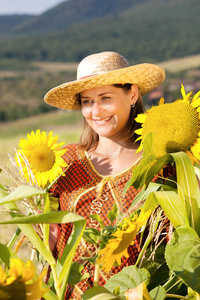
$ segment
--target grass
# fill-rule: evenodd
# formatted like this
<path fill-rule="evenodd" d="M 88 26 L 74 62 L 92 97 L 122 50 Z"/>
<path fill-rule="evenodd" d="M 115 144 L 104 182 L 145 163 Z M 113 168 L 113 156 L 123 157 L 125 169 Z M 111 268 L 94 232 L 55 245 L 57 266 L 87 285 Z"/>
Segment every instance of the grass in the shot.
<path fill-rule="evenodd" d="M 164 61 L 158 64 L 160 66 L 163 68 L 164 68 L 164 70 L 172 72 L 172 73 L 181 71 L 185 70 L 192 69 L 200 67 L 200 54 L 197 55 L 189 56 L 177 59 L 173 59 L 166 61 Z"/>

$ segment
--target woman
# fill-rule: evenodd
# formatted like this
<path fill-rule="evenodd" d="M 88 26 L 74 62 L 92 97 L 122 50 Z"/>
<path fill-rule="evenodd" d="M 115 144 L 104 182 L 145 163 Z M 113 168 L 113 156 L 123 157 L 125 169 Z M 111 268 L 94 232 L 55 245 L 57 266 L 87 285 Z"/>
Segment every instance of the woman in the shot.
<path fill-rule="evenodd" d="M 133 170 L 140 158 L 140 154 L 136 153 L 138 146 L 134 132 L 139 126 L 134 120 L 137 114 L 144 112 L 141 96 L 148 93 L 161 84 L 165 77 L 165 73 L 163 69 L 155 65 L 149 64 L 142 64 L 130 66 L 125 58 L 116 52 L 103 52 L 91 55 L 82 60 L 77 69 L 77 80 L 63 84 L 49 91 L 45 97 L 45 101 L 54 106 L 64 109 L 80 109 L 84 118 L 84 130 L 78 145 L 68 145 L 64 159 L 70 165 L 65 176 L 60 178 L 53 188 L 53 195 L 60 198 L 60 209 L 74 212 L 86 218 L 88 227 L 99 228 L 98 223 L 89 217 L 93 214 L 98 214 L 106 226 L 110 224 L 106 214 L 116 203 L 120 213 L 126 213 L 138 191 L 131 187 L 123 197 L 123 188 L 132 175 Z M 81 282 L 74 287 L 69 286 L 66 293 L 66 299 L 81 299 L 81 293 L 93 284 L 93 268 L 90 263 L 81 259 L 82 256 L 96 256 L 95 248 L 82 241 L 78 248 L 75 260 L 85 265 L 85 272 L 89 272 L 90 278 Z M 122 264 L 118 267 L 113 267 L 109 274 L 100 270 L 100 282 L 102 286 L 111 275 L 118 272 L 125 266 L 135 263 L 139 252 L 139 237 L 133 245 L 128 248 L 129 258 L 122 259 Z M 54 251 L 57 255 L 61 255 L 67 240 L 72 230 L 72 224 L 63 224 L 61 228 L 61 232 Z"/>

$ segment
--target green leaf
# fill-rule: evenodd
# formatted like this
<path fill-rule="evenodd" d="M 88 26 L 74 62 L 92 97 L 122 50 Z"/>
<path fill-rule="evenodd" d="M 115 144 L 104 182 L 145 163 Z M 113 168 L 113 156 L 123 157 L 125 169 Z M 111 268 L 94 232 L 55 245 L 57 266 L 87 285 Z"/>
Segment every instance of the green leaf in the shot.
<path fill-rule="evenodd" d="M 8 195 L 0 199 L 0 205 L 2 205 L 19 200 L 30 197 L 37 195 L 46 194 L 46 192 L 40 189 L 36 188 L 32 186 L 25 185 L 21 185 L 23 186 L 20 186 L 11 193 Z"/>
<path fill-rule="evenodd" d="M 99 241 L 101 235 L 100 231 L 94 228 L 85 228 L 84 234 L 83 235 L 83 239 L 90 244 L 97 244 Z"/>
<path fill-rule="evenodd" d="M 169 267 L 177 276 L 181 277 L 185 284 L 192 288 L 196 292 L 200 293 L 200 284 L 199 286 L 200 278 L 200 240 L 195 230 L 186 226 L 182 226 L 177 228 L 173 234 L 172 240 L 171 240 L 170 244 L 167 244 L 165 253 L 166 261 Z"/>
<path fill-rule="evenodd" d="M 187 210 L 188 217 L 190 224 L 190 226 L 196 230 L 199 236 L 200 236 L 200 228 L 199 224 L 200 212 L 200 194 L 199 187 L 194 169 L 192 164 L 188 156 L 185 152 L 179 152 L 177 153 L 172 153 L 171 155 L 173 156 L 176 166 L 177 175 L 178 193 L 181 198 L 181 194 L 184 194 L 185 199 L 188 203 L 186 212 Z"/>
<path fill-rule="evenodd" d="M 143 206 L 144 213 L 145 211 L 146 213 L 149 209 L 153 212 L 154 210 L 158 205 L 159 204 L 156 197 L 155 198 L 155 193 L 157 192 L 151 192 L 148 196 Z"/>
<path fill-rule="evenodd" d="M 135 266 L 129 266 L 124 268 L 123 267 L 122 271 L 114 275 L 109 279 L 105 285 L 105 286 L 110 292 L 114 291 L 116 287 L 120 287 L 120 292 L 119 296 L 123 298 L 125 293 L 128 289 L 137 287 L 138 285 L 144 281 L 145 281 L 146 285 L 148 285 L 150 279 L 150 275 L 148 271 L 149 270 L 143 269 L 145 268 L 139 269 Z"/>
<path fill-rule="evenodd" d="M 173 161 L 173 159 L 171 155 L 167 154 L 159 158 L 155 162 L 149 169 L 146 175 L 146 177 L 145 184 L 148 185 L 159 172 L 160 171 L 166 166 Z"/>
<path fill-rule="evenodd" d="M 151 248 L 151 249 L 148 248 L 145 254 L 144 260 L 142 262 L 141 267 L 146 269 L 149 271 L 150 275 L 150 282 L 147 289 L 151 290 L 159 285 L 163 284 L 168 281 L 169 277 L 169 269 L 166 263 L 166 261 L 164 255 L 165 251 L 165 247 L 166 246 L 162 245 L 161 246 L 156 249 L 157 250 Z M 155 253 L 152 259 L 152 252 L 154 252 L 155 250 Z"/>
<path fill-rule="evenodd" d="M 147 199 L 148 196 L 153 192 L 159 190 L 162 186 L 162 184 L 158 184 L 158 183 L 151 182 L 147 187 L 143 187 L 141 191 L 137 194 L 132 203 L 130 207 L 130 209 L 140 202 L 146 199 Z"/>
<path fill-rule="evenodd" d="M 32 215 L 24 217 L 16 217 L 10 220 L 7 220 L 0 222 L 0 226 L 2 224 L 37 224 L 41 223 L 46 224 L 55 223 L 59 224 L 62 223 L 75 222 L 85 220 L 84 218 L 80 216 L 70 212 L 66 211 L 52 211 L 54 212 L 49 212 L 43 213 L 36 215 Z"/>
<path fill-rule="evenodd" d="M 73 223 L 74 226 L 73 231 L 68 240 L 65 246 L 61 259 L 57 261 L 56 270 L 58 277 L 58 285 L 59 287 L 62 283 L 62 288 L 61 295 L 60 299 L 64 299 L 65 292 L 66 288 L 66 284 L 67 284 L 71 266 L 76 250 L 79 244 L 85 229 L 86 224 L 86 220 L 84 218 L 80 219 L 74 219 L 73 221 L 72 217 L 70 222 L 74 222 Z"/>
<path fill-rule="evenodd" d="M 48 263 L 52 265 L 55 264 L 55 260 L 50 250 L 48 250 L 44 244 L 41 239 L 30 224 L 26 224 L 20 223 L 22 224 L 18 224 L 18 226 L 24 234 L 35 247 L 46 260 Z M 14 202 L 12 203 L 5 204 L 5 208 L 10 211 L 11 210 L 19 210 L 16 204 Z M 16 224 L 16 220 L 15 219 L 13 220 L 8 221 L 11 222 L 13 223 L 12 224 Z M 23 219 L 23 217 L 21 218 L 15 218 L 18 219 Z M 13 214 L 11 213 L 10 213 L 11 215 Z M 1 222 L 0 224 L 2 224 Z"/>
<path fill-rule="evenodd" d="M 4 245 L 0 243 L 0 259 L 5 263 L 8 268 L 9 268 L 10 264 L 10 252 L 8 248 Z"/>
<path fill-rule="evenodd" d="M 195 173 L 199 180 L 200 180 L 200 165 L 196 163 L 195 162 L 194 167 Z"/>
<path fill-rule="evenodd" d="M 154 194 L 156 198 L 158 203 L 159 203 L 169 219 L 175 228 L 180 225 L 184 225 L 188 226 L 189 224 L 187 216 L 186 208 L 183 204 L 182 200 L 181 199 L 176 192 L 172 191 L 158 191 L 154 193 Z"/>
<path fill-rule="evenodd" d="M 68 284 L 76 285 L 74 284 L 76 284 L 81 280 L 86 279 L 84 278 L 89 278 L 89 273 L 86 273 L 82 275 L 81 273 L 84 268 L 83 265 L 81 265 L 75 262 L 73 262 L 71 267 L 69 275 Z"/>
<path fill-rule="evenodd" d="M 150 295 L 152 299 L 153 300 L 161 300 L 165 299 L 165 289 L 161 286 L 159 286 L 154 289 L 150 291 Z"/>
<path fill-rule="evenodd" d="M 118 208 L 116 204 L 116 202 L 113 206 L 113 208 L 108 212 L 107 216 L 108 218 L 111 222 L 111 224 L 116 220 L 118 213 Z"/>
<path fill-rule="evenodd" d="M 117 299 L 121 299 L 120 297 L 109 292 L 105 287 L 101 286 L 97 286 L 89 289 L 82 295 L 82 299 L 85 300 L 108 300 Z"/>

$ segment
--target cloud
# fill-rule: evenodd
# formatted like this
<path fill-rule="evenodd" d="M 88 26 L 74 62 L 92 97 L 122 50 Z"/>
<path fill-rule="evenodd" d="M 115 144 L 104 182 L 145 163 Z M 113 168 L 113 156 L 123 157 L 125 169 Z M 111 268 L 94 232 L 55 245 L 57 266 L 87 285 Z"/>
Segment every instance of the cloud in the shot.
<path fill-rule="evenodd" d="M 64 1 L 65 0 L 33 0 L 35 1 L 27 0 L 0 0 L 0 15 L 11 14 L 27 14 L 40 14 Z"/>

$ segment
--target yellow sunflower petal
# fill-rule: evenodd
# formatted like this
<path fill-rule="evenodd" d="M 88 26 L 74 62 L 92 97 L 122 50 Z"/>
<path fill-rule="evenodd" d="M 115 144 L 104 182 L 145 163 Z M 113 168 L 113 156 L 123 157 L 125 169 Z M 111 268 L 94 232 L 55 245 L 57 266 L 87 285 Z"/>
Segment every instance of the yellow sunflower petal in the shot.
<path fill-rule="evenodd" d="M 147 117 L 145 113 L 143 114 L 138 114 L 136 118 L 135 119 L 136 122 L 139 123 L 144 123 L 146 119 L 146 117 Z"/>
<path fill-rule="evenodd" d="M 140 129 L 135 130 L 135 133 L 138 135 L 142 135 L 143 129 L 144 128 L 140 128 Z"/>
<path fill-rule="evenodd" d="M 164 97 L 161 97 L 159 101 L 159 105 L 163 105 L 165 100 L 164 101 Z"/>
<path fill-rule="evenodd" d="M 6 273 L 0 265 L 0 285 L 3 285 L 5 283 L 6 279 L 7 275 L 6 277 Z"/>
<path fill-rule="evenodd" d="M 191 102 L 191 105 L 195 108 L 199 107 L 200 105 L 200 97 L 196 99 L 196 100 Z M 194 99 L 194 98 L 193 97 L 193 99 Z"/>
<path fill-rule="evenodd" d="M 192 147 L 191 145 L 190 149 L 192 153 L 194 156 L 195 157 L 199 160 L 200 160 L 200 146 L 199 142 L 196 142 Z"/>
<path fill-rule="evenodd" d="M 26 284 L 27 298 L 27 300 L 35 300 L 40 298 L 49 290 L 47 289 L 42 289 L 42 279 L 46 273 L 46 272 L 45 268 L 43 271 L 37 279 L 30 284 Z"/>
<path fill-rule="evenodd" d="M 39 129 L 38 129 L 35 134 L 32 130 L 31 134 L 27 134 L 27 140 L 22 140 L 20 144 L 21 149 L 17 150 L 16 159 L 17 163 L 23 167 L 23 176 L 29 183 L 31 174 L 31 181 L 34 182 L 33 174 L 39 186 L 44 188 L 48 184 L 49 184 L 57 178 L 62 172 L 62 168 L 65 168 L 67 165 L 61 156 L 68 150 L 66 149 L 61 149 L 61 147 L 64 143 L 56 144 L 58 136 L 54 137 L 52 131 L 47 135 L 45 131 L 41 133 Z"/>
<path fill-rule="evenodd" d="M 186 153 L 189 157 L 193 165 L 194 165 L 194 162 L 197 162 L 198 164 L 198 161 L 191 152 L 192 151 L 186 151 Z"/>
<path fill-rule="evenodd" d="M 22 275 L 24 266 L 23 267 L 23 262 L 19 259 L 11 259 L 10 268 L 9 272 L 10 276 L 12 276 L 16 278 L 16 279 Z"/>
<path fill-rule="evenodd" d="M 198 91 L 194 96 L 192 100 L 192 103 L 198 100 L 198 98 L 200 95 L 200 91 Z"/>
<path fill-rule="evenodd" d="M 47 136 L 45 131 L 43 131 L 40 136 L 38 140 L 38 143 L 42 142 L 44 145 L 47 144 Z"/>
<path fill-rule="evenodd" d="M 143 145 L 142 142 L 136 151 L 136 153 L 137 153 L 143 150 Z"/>
<path fill-rule="evenodd" d="M 26 264 L 24 268 L 24 270 L 22 276 L 22 280 L 25 282 L 30 280 L 34 278 L 35 272 L 35 267 L 32 261 L 30 259 Z"/>

